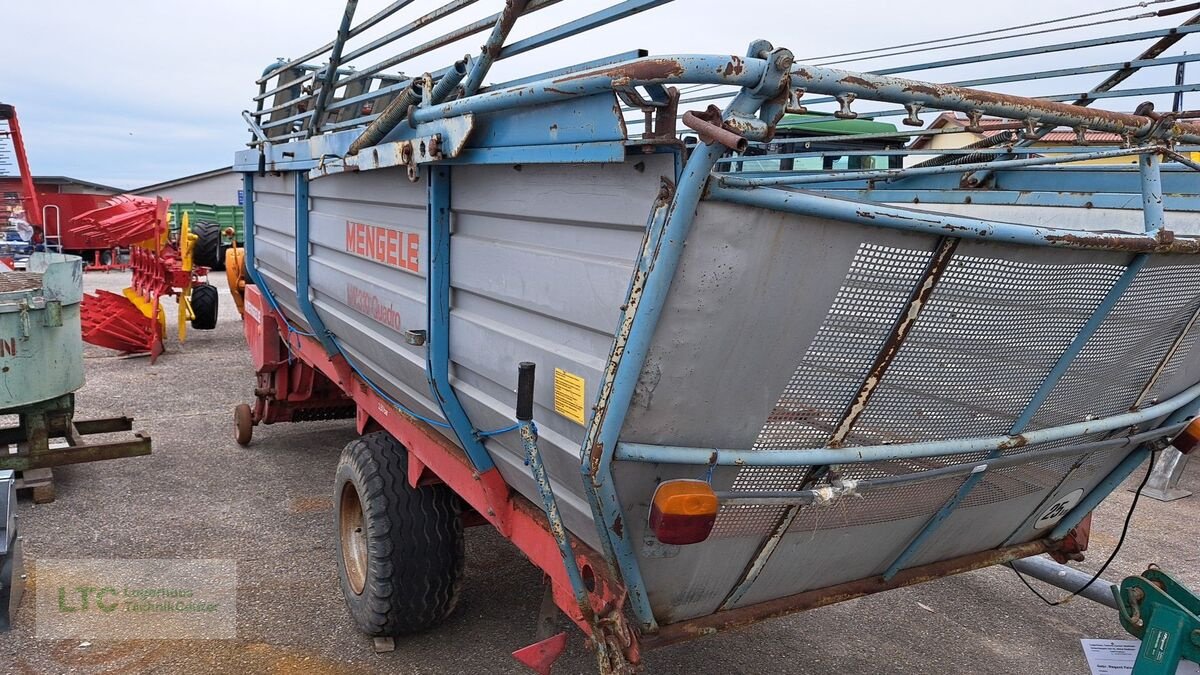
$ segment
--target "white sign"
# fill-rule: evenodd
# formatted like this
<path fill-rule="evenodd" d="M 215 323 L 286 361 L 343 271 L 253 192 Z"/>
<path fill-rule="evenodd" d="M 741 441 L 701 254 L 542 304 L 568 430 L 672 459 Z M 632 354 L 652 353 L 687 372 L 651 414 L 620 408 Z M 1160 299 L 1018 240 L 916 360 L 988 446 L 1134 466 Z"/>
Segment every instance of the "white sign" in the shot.
<path fill-rule="evenodd" d="M 1141 643 L 1139 640 L 1104 640 L 1082 639 L 1081 643 L 1092 675 L 1124 675 L 1132 672 Z M 1200 675 L 1200 666 L 1190 661 L 1181 661 L 1175 675 Z"/>

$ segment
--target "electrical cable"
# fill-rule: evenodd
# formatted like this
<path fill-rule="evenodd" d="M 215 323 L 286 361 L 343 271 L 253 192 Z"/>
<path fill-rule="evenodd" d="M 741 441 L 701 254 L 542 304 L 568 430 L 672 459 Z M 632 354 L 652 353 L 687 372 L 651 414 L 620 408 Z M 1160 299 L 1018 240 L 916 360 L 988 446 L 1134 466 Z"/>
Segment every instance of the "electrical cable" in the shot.
<path fill-rule="evenodd" d="M 998 34 L 1091 17 L 1131 9 L 1145 8 L 1151 5 L 1180 1 L 1178 0 L 1148 0 L 1143 2 L 1049 20 L 1045 20 L 1031 23 L 935 39 L 895 45 L 879 48 L 812 57 L 801 60 L 807 62 L 826 59 L 856 56 L 861 56 L 878 52 L 889 52 L 893 50 L 932 45 L 939 43 Z M 1116 20 L 1128 20 L 1158 15 L 1154 14 L 1145 14 Z M 866 58 L 881 58 L 882 55 Z M 1024 37 L 1021 35 L 1008 37 Z"/>
<path fill-rule="evenodd" d="M 1023 574 L 1010 563 L 1006 564 L 1033 594 L 1048 606 L 1058 606 L 1066 603 L 1087 589 L 1100 578 L 1119 553 L 1125 541 L 1132 518 L 1142 492 L 1152 473 L 1158 451 L 1151 453 L 1146 473 L 1135 491 L 1134 496 L 1124 521 L 1122 531 L 1114 550 L 1087 583 L 1065 597 L 1052 601 L 1047 598 L 1032 586 Z"/>

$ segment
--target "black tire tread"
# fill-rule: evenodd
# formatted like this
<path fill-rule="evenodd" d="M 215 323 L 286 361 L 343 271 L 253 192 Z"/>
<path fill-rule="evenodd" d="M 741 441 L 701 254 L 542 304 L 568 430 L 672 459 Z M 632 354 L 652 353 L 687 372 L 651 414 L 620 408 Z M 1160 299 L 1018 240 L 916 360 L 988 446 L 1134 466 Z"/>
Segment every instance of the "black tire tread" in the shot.
<path fill-rule="evenodd" d="M 191 232 L 197 236 L 193 253 L 193 260 L 195 264 L 219 271 L 224 269 L 224 262 L 220 255 L 222 251 L 221 230 L 219 223 L 208 221 L 198 221 L 190 226 Z"/>
<path fill-rule="evenodd" d="M 336 551 L 342 590 L 351 613 L 361 629 L 371 636 L 393 636 L 421 631 L 440 623 L 453 611 L 461 588 L 465 563 L 464 537 L 458 497 L 445 485 L 435 485 L 412 488 L 407 480 L 407 450 L 386 432 L 375 432 L 350 442 L 343 451 L 337 469 L 335 504 L 339 504 L 342 487 L 347 480 L 354 482 L 361 502 L 368 533 L 368 563 L 366 585 L 361 596 L 354 595 L 346 578 L 340 550 Z"/>
<path fill-rule="evenodd" d="M 219 295 L 215 286 L 208 284 L 203 284 L 192 288 L 191 301 L 194 317 L 191 322 L 192 328 L 199 330 L 210 330 L 216 328 L 218 312 Z"/>

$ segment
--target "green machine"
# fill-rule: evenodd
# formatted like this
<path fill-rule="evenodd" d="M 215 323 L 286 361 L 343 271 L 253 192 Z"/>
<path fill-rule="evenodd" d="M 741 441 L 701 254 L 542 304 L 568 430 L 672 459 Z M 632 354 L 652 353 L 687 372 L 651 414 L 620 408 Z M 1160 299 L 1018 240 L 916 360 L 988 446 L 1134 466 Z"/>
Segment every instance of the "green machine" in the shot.
<path fill-rule="evenodd" d="M 20 600 L 23 576 L 15 510 L 17 489 L 29 488 L 36 503 L 54 501 L 52 468 L 65 465 L 150 454 L 151 438 L 137 433 L 131 439 L 88 444 L 85 435 L 132 431 L 132 419 L 125 417 L 85 420 L 74 419 L 74 392 L 84 384 L 80 307 L 82 299 L 82 262 L 79 257 L 52 253 L 33 253 L 26 271 L 0 273 L 0 415 L 16 416 L 16 425 L 0 428 L 0 510 L 0 632 L 8 629 Z"/>
<path fill-rule="evenodd" d="M 194 253 L 194 259 L 197 264 L 216 270 L 224 270 L 225 250 L 235 242 L 240 246 L 244 243 L 244 207 L 233 205 L 217 205 L 192 202 L 172 203 L 169 209 L 171 232 L 177 236 L 183 213 L 189 213 L 189 228 L 197 237 Z M 234 234 L 231 238 L 225 234 L 231 228 Z"/>
<path fill-rule="evenodd" d="M 94 444 L 87 443 L 83 436 L 132 430 L 132 419 L 124 417 L 77 421 L 74 417 L 74 392 L 84 384 L 80 308 L 83 294 L 81 259 L 75 256 L 49 253 L 34 253 L 25 272 L 0 272 L 0 384 L 0 414 L 18 417 L 17 425 L 0 429 L 0 443 L 9 450 L 0 454 L 0 470 L 14 470 L 17 474 L 16 488 L 32 488 L 36 502 L 53 501 L 50 468 L 76 463 L 150 454 L 150 438 L 136 433 L 132 439 Z"/>
<path fill-rule="evenodd" d="M 1126 578 L 1114 593 L 1118 600 L 1121 623 L 1128 632 L 1142 641 L 1132 675 L 1175 675 L 1181 659 L 1200 662 L 1200 598 L 1161 569 L 1152 566 L 1140 575 Z"/>

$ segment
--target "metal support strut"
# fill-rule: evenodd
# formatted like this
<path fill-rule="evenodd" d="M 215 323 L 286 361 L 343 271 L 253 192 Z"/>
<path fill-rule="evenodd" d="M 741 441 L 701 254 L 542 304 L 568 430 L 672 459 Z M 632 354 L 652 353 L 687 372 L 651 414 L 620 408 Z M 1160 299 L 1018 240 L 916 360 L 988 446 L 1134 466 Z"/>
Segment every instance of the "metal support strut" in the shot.
<path fill-rule="evenodd" d="M 431 391 L 443 414 L 477 471 L 483 473 L 496 468 L 450 382 L 449 363 L 449 341 L 451 278 L 450 257 L 451 236 L 450 207 L 451 181 L 450 168 L 445 166 L 431 166 L 428 172 L 428 260 L 427 279 L 429 304 L 427 330 L 427 376 Z"/>

